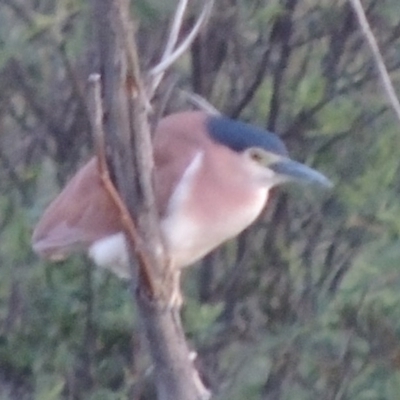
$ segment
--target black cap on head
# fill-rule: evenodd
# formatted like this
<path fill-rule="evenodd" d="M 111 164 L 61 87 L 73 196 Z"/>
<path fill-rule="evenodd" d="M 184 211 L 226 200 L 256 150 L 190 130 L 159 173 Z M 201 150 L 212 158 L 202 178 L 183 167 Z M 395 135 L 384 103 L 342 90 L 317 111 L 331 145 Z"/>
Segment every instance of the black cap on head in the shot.
<path fill-rule="evenodd" d="M 210 116 L 207 121 L 207 126 L 210 136 L 216 141 L 228 147 L 237 152 L 241 152 L 251 147 L 259 147 L 276 154 L 284 156 L 287 156 L 288 152 L 282 140 L 275 134 L 268 131 L 243 122 L 233 120 L 223 116 Z"/>

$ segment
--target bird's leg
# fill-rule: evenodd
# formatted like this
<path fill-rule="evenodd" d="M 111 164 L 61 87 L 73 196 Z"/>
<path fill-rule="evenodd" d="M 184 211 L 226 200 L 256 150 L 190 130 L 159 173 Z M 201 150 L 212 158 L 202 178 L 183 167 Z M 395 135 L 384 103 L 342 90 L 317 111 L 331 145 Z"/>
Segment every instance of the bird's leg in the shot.
<path fill-rule="evenodd" d="M 163 279 L 164 281 L 162 293 L 162 297 L 166 306 L 170 310 L 176 310 L 178 315 L 183 304 L 183 298 L 181 290 L 180 283 L 181 269 L 177 268 L 172 257 L 170 256 L 167 245 L 163 242 L 164 248 L 164 270 Z"/>
<path fill-rule="evenodd" d="M 170 264 L 168 267 L 168 278 L 171 290 L 169 299 L 168 300 L 168 308 L 175 309 L 178 313 L 182 306 L 183 302 L 183 298 L 181 290 L 180 283 L 181 270 L 176 268 Z"/>
<path fill-rule="evenodd" d="M 172 272 L 172 293 L 170 303 L 173 306 L 177 309 L 180 310 L 183 304 L 183 297 L 180 284 L 181 270 L 179 269 L 174 269 Z"/>

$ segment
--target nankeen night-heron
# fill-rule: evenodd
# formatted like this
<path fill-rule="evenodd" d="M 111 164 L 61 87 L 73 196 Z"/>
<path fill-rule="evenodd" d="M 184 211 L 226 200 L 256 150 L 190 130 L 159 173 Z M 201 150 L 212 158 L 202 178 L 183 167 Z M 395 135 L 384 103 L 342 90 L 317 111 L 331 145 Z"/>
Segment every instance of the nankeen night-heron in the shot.
<path fill-rule="evenodd" d="M 198 110 L 173 114 L 162 119 L 156 127 L 153 142 L 155 166 L 154 187 L 160 221 L 160 228 L 172 265 L 178 269 L 191 265 L 226 241 L 236 236 L 256 220 L 267 202 L 272 187 L 287 182 L 313 183 L 330 188 L 331 183 L 325 176 L 315 170 L 289 158 L 285 145 L 275 134 L 242 122 L 235 121 L 223 116 L 214 116 Z M 101 181 L 96 161 L 95 157 L 82 167 L 48 208 L 39 222 L 33 234 L 33 247 L 36 252 L 49 259 L 60 260 L 77 250 L 86 250 L 96 264 L 109 269 L 121 277 L 129 277 L 127 246 L 119 213 Z"/>

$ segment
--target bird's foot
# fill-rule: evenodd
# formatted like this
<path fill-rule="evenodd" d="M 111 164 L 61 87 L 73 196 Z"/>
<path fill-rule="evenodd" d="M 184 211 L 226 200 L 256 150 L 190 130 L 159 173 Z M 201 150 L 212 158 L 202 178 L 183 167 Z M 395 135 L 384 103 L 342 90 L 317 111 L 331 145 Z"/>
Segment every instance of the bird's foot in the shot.
<path fill-rule="evenodd" d="M 174 268 L 170 265 L 169 266 L 168 271 L 166 275 L 166 288 L 168 288 L 167 301 L 167 307 L 171 310 L 175 310 L 179 313 L 182 307 L 183 303 L 183 297 L 180 285 L 181 270 Z"/>

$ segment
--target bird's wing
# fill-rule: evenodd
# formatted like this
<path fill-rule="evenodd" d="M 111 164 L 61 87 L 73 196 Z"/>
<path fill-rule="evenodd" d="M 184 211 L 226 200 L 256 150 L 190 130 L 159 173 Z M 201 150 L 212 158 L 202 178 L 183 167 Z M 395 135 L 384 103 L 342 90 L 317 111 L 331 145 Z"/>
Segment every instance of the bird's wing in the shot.
<path fill-rule="evenodd" d="M 82 168 L 78 172 L 49 206 L 34 230 L 32 239 L 34 250 L 46 258 L 57 259 L 63 258 L 73 251 L 80 248 L 86 248 L 95 241 L 118 232 L 122 230 L 118 211 L 103 186 L 98 171 L 97 162 L 94 157 Z"/>

